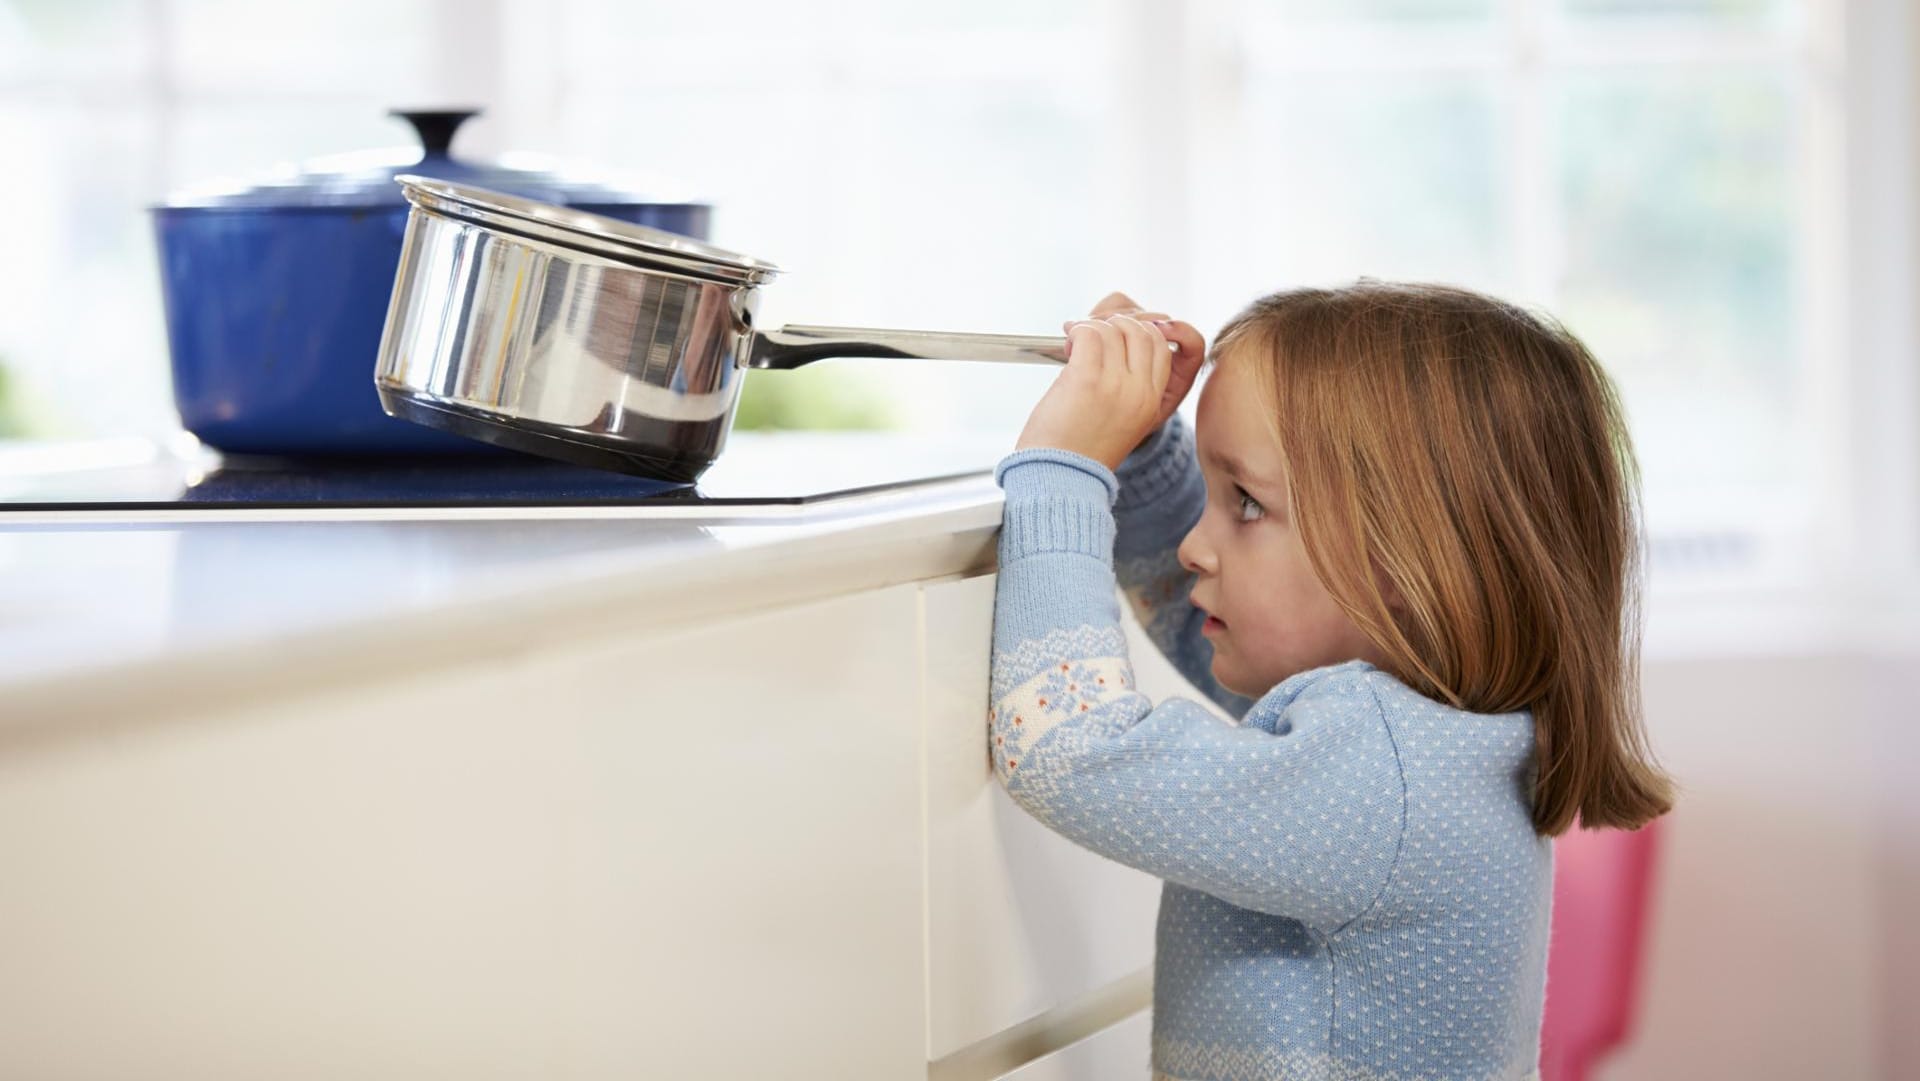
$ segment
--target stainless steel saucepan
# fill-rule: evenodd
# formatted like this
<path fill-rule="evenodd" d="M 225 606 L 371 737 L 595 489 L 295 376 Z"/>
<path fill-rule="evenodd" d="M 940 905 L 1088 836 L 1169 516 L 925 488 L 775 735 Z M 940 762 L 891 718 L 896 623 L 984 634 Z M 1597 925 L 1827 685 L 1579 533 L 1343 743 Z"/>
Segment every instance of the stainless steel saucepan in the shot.
<path fill-rule="evenodd" d="M 1063 364 L 1067 339 L 792 325 L 766 331 L 754 327 L 758 286 L 779 272 L 776 266 L 681 236 L 575 210 L 434 179 L 405 175 L 397 177 L 411 206 L 374 380 L 384 408 L 391 415 L 530 453 L 672 481 L 693 482 L 717 457 L 725 444 L 746 368 L 790 369 L 828 357 L 889 357 Z"/>

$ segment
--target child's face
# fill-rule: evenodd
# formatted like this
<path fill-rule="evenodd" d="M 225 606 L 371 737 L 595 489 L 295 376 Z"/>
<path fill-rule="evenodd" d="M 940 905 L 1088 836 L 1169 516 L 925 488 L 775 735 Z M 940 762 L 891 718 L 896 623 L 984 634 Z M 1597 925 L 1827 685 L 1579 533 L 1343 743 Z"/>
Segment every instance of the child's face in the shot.
<path fill-rule="evenodd" d="M 1208 498 L 1202 516 L 1178 547 L 1181 565 L 1198 575 L 1189 599 L 1212 616 L 1202 631 L 1214 647 L 1212 674 L 1221 685 L 1243 696 L 1258 697 L 1296 672 L 1358 658 L 1384 667 L 1385 658 L 1337 606 L 1314 573 L 1293 520 L 1280 453 L 1272 443 L 1247 374 L 1227 356 L 1203 386 L 1197 409 L 1196 440 Z"/>

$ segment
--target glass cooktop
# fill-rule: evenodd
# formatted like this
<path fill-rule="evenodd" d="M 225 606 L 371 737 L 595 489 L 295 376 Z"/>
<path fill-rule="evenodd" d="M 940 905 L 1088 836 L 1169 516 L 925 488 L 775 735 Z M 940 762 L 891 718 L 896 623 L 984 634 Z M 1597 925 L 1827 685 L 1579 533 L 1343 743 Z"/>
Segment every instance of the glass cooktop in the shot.
<path fill-rule="evenodd" d="M 941 480 L 989 473 L 1015 440 L 1006 434 L 913 435 L 897 433 L 735 432 L 716 461 L 695 485 L 676 484 L 556 462 L 488 447 L 471 457 L 287 458 L 221 455 L 186 438 L 166 444 L 140 440 L 0 445 L 0 512 L 33 510 L 355 507 L 622 506 L 684 506 L 798 505 Z"/>

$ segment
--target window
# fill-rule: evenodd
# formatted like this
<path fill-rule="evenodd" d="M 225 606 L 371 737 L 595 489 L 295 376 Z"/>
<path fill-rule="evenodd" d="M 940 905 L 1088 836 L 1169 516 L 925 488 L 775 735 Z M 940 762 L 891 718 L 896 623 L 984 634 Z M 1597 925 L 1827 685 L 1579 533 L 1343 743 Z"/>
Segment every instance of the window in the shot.
<path fill-rule="evenodd" d="M 1590 345 L 1622 386 L 1640 458 L 1657 555 L 1708 563 L 1743 557 L 1783 558 L 1810 526 L 1819 481 L 1808 472 L 1819 420 L 1809 409 L 1835 357 L 1835 328 L 1817 317 L 1832 308 L 1839 267 L 1823 264 L 1815 238 L 1844 230 L 1839 201 L 1817 199 L 1841 111 L 1838 82 L 1824 78 L 1801 6 L 1782 0 L 1570 0 L 1500 3 L 1489 0 L 1290 0 L 1223 37 L 1212 62 L 1234 73 L 1214 93 L 1217 132 L 1191 197 L 1219 212 L 1196 232 L 1197 301 L 1249 296 L 1283 282 L 1338 282 L 1358 275 L 1445 279 L 1543 307 L 1559 316 Z"/>
<path fill-rule="evenodd" d="M 9 302 L 0 337 L 13 417 L 49 434 L 156 432 L 170 425 L 165 349 L 145 205 L 184 184 L 275 162 L 407 141 L 386 107 L 480 100 L 491 109 L 457 148 L 476 157 L 506 148 L 548 151 L 714 202 L 715 240 L 788 269 L 764 290 L 763 321 L 1050 334 L 1108 288 L 1123 288 L 1209 328 L 1268 289 L 1366 276 L 1446 279 L 1547 308 L 1590 343 L 1623 385 L 1646 478 L 1648 518 L 1656 536 L 1705 537 L 1686 551 L 1761 554 L 1811 529 L 1840 435 L 1816 407 L 1845 375 L 1838 143 L 1845 86 L 1819 48 L 1838 7 L 1799 0 L 1271 0 L 1257 4 L 979 2 L 960 5 L 734 3 L 719 7 L 595 0 L 536 5 L 377 0 L 291 7 L 226 0 L 0 0 L 0 135 L 11 159 L 0 185 L 21 212 L 0 280 Z M 934 432 L 1016 433 L 1052 372 L 1008 365 L 835 359 L 791 373 L 756 373 L 748 386 L 783 381 L 845 404 L 885 398 L 894 423 Z"/>

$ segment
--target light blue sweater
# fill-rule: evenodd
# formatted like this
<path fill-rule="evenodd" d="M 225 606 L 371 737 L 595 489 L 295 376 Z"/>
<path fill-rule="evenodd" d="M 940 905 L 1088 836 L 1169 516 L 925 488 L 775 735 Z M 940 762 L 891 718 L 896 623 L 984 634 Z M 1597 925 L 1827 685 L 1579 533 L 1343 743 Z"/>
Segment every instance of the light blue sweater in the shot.
<path fill-rule="evenodd" d="M 1177 414 L 1115 471 L 1078 453 L 1034 448 L 1007 455 L 995 472 L 1005 498 L 995 616 L 989 737 L 995 770 L 1012 799 L 1039 820 L 1087 849 L 1165 880 L 1157 924 L 1152 1053 L 1154 1076 L 1199 1081 L 1527 1078 L 1536 1070 L 1551 897 L 1552 846 L 1530 826 L 1531 714 L 1471 714 L 1429 699 L 1361 659 L 1298 673 L 1253 702 L 1217 686 L 1176 547 L 1204 507 L 1205 491 L 1186 424 Z M 1135 690 L 1116 594 L 1116 580 L 1150 638 L 1190 682 L 1240 723 L 1228 724 L 1195 701 L 1176 697 L 1155 704 Z"/>

